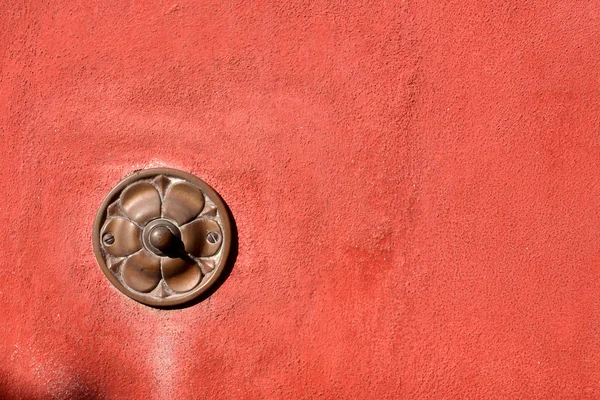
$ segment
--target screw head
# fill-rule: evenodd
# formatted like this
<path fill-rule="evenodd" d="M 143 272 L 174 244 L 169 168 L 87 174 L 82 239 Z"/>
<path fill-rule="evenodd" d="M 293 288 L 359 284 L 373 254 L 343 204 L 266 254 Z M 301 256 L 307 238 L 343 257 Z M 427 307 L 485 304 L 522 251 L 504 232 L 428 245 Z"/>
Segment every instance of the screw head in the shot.
<path fill-rule="evenodd" d="M 211 244 L 215 244 L 219 242 L 220 240 L 220 236 L 218 232 L 214 231 L 210 231 L 207 233 L 206 240 Z"/>
<path fill-rule="evenodd" d="M 111 233 L 107 233 L 103 235 L 103 243 L 108 246 L 113 245 L 115 242 L 115 238 L 113 234 Z"/>

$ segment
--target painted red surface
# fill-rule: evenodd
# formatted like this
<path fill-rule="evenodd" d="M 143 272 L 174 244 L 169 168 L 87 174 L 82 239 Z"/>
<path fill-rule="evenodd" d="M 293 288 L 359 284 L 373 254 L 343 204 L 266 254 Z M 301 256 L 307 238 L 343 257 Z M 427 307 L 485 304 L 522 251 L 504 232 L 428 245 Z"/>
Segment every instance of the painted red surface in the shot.
<path fill-rule="evenodd" d="M 600 79 L 600 4 L 594 1 L 472 1 L 285 2 L 217 1 L 208 2 L 56 1 L 0 2 L 0 133 L 2 195 L 0 205 L 0 392 L 2 398 L 194 399 L 205 398 L 600 398 Z M 91 228 L 97 207 L 114 184 L 133 170 L 153 166 L 169 166 L 195 173 L 213 186 L 229 204 L 239 230 L 239 256 L 229 277 L 213 296 L 191 308 L 167 311 L 144 307 L 116 291 L 101 272 L 92 253 Z"/>

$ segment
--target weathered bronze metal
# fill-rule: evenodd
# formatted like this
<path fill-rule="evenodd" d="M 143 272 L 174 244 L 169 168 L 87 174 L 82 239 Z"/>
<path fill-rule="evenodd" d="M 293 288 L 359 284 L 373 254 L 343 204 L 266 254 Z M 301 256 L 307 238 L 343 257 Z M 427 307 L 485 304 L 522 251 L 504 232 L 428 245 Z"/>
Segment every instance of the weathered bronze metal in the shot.
<path fill-rule="evenodd" d="M 115 186 L 104 200 L 97 214 L 93 230 L 93 244 L 96 257 L 101 268 L 112 284 L 125 294 L 137 301 L 152 306 L 172 306 L 187 302 L 206 292 L 216 282 L 225 268 L 231 246 L 232 234 L 228 212 L 221 198 L 207 183 L 190 174 L 169 168 L 158 168 L 139 171 L 129 176 Z"/>

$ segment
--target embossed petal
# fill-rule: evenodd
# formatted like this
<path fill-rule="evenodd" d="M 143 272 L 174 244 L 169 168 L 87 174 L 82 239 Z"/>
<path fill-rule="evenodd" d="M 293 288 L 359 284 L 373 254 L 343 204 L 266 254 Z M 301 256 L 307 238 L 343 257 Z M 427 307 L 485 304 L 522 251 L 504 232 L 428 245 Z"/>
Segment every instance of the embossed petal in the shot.
<path fill-rule="evenodd" d="M 122 277 L 127 285 L 137 291 L 145 293 L 152 291 L 157 286 L 161 279 L 160 266 L 160 258 L 145 250 L 143 250 L 128 258 L 123 266 L 122 273 Z"/>
<path fill-rule="evenodd" d="M 220 249 L 222 242 L 222 232 L 217 222 L 210 219 L 199 219 L 185 225 L 181 228 L 182 240 L 184 244 L 186 252 L 198 257 L 208 257 L 214 255 Z M 215 232 L 216 234 L 212 236 L 213 244 L 208 240 L 207 235 L 210 232 Z"/>
<path fill-rule="evenodd" d="M 187 223 L 197 216 L 203 210 L 205 201 L 202 192 L 196 187 L 188 183 L 181 182 L 172 185 L 166 194 L 163 206 L 163 215 L 175 221 L 180 225 Z"/>
<path fill-rule="evenodd" d="M 177 292 L 185 292 L 190 290 L 197 286 L 201 279 L 202 275 L 200 268 L 193 260 L 186 260 L 179 258 L 163 258 L 162 265 L 162 269 L 163 277 L 168 286 L 173 290 Z"/>
<path fill-rule="evenodd" d="M 142 225 L 154 218 L 160 217 L 161 209 L 161 201 L 160 196 L 156 188 L 151 184 L 147 182 L 137 182 L 125 189 L 121 195 L 121 204 L 124 211 L 132 220 Z"/>
<path fill-rule="evenodd" d="M 100 239 L 103 243 L 103 248 L 110 254 L 117 257 L 123 257 L 132 254 L 141 249 L 142 245 L 140 239 L 140 228 L 130 221 L 124 218 L 118 217 L 109 220 L 101 234 Z M 111 234 L 114 239 L 114 243 L 110 244 L 103 239 Z"/>

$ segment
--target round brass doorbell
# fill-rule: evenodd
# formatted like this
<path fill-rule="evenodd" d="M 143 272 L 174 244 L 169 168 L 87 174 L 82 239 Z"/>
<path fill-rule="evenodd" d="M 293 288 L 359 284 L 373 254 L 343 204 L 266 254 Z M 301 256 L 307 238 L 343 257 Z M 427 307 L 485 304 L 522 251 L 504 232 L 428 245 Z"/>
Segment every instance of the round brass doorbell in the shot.
<path fill-rule="evenodd" d="M 101 269 L 114 286 L 128 296 L 139 302 L 153 306 L 170 306 L 185 303 L 204 293 L 216 282 L 225 268 L 231 246 L 232 234 L 228 212 L 219 195 L 207 183 L 188 173 L 168 168 L 157 168 L 139 171 L 129 176 L 115 186 L 106 197 L 97 214 L 93 230 L 93 242 L 95 254 Z"/>

